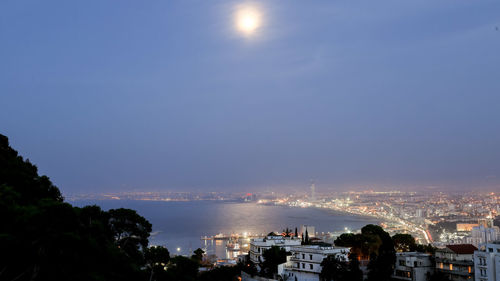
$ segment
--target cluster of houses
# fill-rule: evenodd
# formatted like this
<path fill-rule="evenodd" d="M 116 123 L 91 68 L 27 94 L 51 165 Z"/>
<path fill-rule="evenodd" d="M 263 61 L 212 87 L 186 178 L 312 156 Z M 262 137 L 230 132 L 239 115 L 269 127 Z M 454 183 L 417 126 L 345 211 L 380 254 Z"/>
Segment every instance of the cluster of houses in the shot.
<path fill-rule="evenodd" d="M 434 256 L 429 254 L 412 252 L 396 253 L 397 258 L 393 278 L 396 280 L 411 280 L 426 281 L 433 274 L 437 272 L 449 280 L 458 281 L 472 280 L 481 281 L 500 281 L 500 241 L 482 244 L 477 248 L 471 244 L 448 245 L 443 248 L 437 249 Z"/>
<path fill-rule="evenodd" d="M 324 259 L 331 255 L 335 255 L 337 259 L 344 261 L 348 261 L 349 248 L 343 247 L 337 247 L 326 244 L 310 245 L 301 245 L 301 239 L 293 237 L 285 237 L 279 236 L 268 236 L 264 238 L 254 239 L 250 242 L 249 260 L 258 266 L 263 260 L 263 252 L 274 246 L 278 246 L 291 253 L 286 262 L 278 266 L 278 275 L 283 277 L 286 276 L 288 280 L 309 281 L 319 281 L 319 276 L 322 270 L 321 264 Z M 243 274 L 243 281 L 263 280 L 262 278 L 256 279 Z"/>
<path fill-rule="evenodd" d="M 396 253 L 396 260 L 392 278 L 396 280 L 415 281 L 428 281 L 433 274 L 439 274 L 448 280 L 457 281 L 473 280 L 480 281 L 500 281 L 500 241 L 481 244 L 478 248 L 471 244 L 448 245 L 435 251 L 435 255 L 417 252 L 404 252 Z M 345 247 L 338 247 L 323 243 L 315 245 L 301 245 L 301 239 L 293 237 L 271 236 L 252 240 L 248 257 L 257 267 L 263 260 L 263 252 L 274 246 L 278 246 L 291 253 L 286 262 L 278 266 L 278 275 L 281 279 L 299 281 L 319 281 L 322 268 L 321 263 L 327 257 L 333 255 L 341 261 L 347 261 L 350 249 Z M 252 277 L 247 274 L 242 274 L 242 281 L 271 280 L 258 277 Z M 361 263 L 361 269 L 366 273 L 366 263 Z"/>

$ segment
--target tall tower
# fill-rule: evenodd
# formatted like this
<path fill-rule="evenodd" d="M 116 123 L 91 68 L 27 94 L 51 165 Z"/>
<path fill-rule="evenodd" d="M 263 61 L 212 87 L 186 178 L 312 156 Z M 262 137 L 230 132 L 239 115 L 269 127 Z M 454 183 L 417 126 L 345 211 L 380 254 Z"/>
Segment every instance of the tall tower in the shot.
<path fill-rule="evenodd" d="M 311 194 L 311 201 L 315 201 L 316 200 L 315 193 L 315 184 L 313 180 L 311 180 L 311 186 L 310 184 Z"/>

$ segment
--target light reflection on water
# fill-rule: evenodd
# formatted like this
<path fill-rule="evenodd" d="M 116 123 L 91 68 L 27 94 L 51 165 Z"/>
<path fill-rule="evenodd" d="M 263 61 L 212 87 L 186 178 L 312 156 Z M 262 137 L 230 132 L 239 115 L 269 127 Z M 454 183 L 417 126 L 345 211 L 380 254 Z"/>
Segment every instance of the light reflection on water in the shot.
<path fill-rule="evenodd" d="M 221 233 L 227 234 L 238 233 L 266 234 L 272 231 L 280 232 L 287 227 L 294 229 L 303 224 L 314 225 L 317 232 L 340 231 L 347 227 L 351 229 L 358 229 L 369 223 L 378 223 L 375 219 L 350 215 L 336 212 L 311 208 L 293 208 L 277 206 L 258 205 L 254 203 L 235 203 L 208 201 L 176 202 L 134 201 L 114 200 L 104 200 L 100 201 L 77 201 L 72 203 L 78 206 L 93 204 L 99 205 L 105 210 L 122 207 L 136 210 L 153 224 L 153 234 L 150 238 L 150 243 L 154 245 L 162 245 L 167 247 L 171 254 L 189 255 L 192 251 L 198 248 L 206 249 L 208 254 L 214 254 L 221 258 L 231 258 L 241 253 L 240 251 L 227 251 L 226 246 L 226 241 L 220 240 L 201 240 L 201 236 L 211 236 Z"/>

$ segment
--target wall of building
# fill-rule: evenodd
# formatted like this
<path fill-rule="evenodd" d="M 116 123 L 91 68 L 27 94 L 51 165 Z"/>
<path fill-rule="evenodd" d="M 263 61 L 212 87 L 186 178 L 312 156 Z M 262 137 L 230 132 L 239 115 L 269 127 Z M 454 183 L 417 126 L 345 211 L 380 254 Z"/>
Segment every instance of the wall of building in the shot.
<path fill-rule="evenodd" d="M 289 281 L 295 281 L 295 277 L 297 280 L 298 281 L 319 281 L 319 274 L 310 273 L 306 272 L 300 272 L 295 271 L 291 272 L 286 272 Z"/>
<path fill-rule="evenodd" d="M 474 256 L 475 276 L 475 280 L 480 281 L 500 281 L 500 244 L 486 244 L 481 247 L 481 250 L 475 251 Z"/>

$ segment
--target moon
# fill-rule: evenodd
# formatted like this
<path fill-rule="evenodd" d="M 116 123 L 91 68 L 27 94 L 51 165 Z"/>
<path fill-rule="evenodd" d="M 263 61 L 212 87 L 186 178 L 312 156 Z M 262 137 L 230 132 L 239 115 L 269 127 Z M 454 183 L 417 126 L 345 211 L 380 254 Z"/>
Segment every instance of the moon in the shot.
<path fill-rule="evenodd" d="M 245 5 L 237 8 L 235 15 L 235 22 L 237 31 L 241 34 L 248 37 L 249 36 L 254 35 L 261 25 L 262 18 L 261 13 L 257 7 L 249 5 Z"/>

